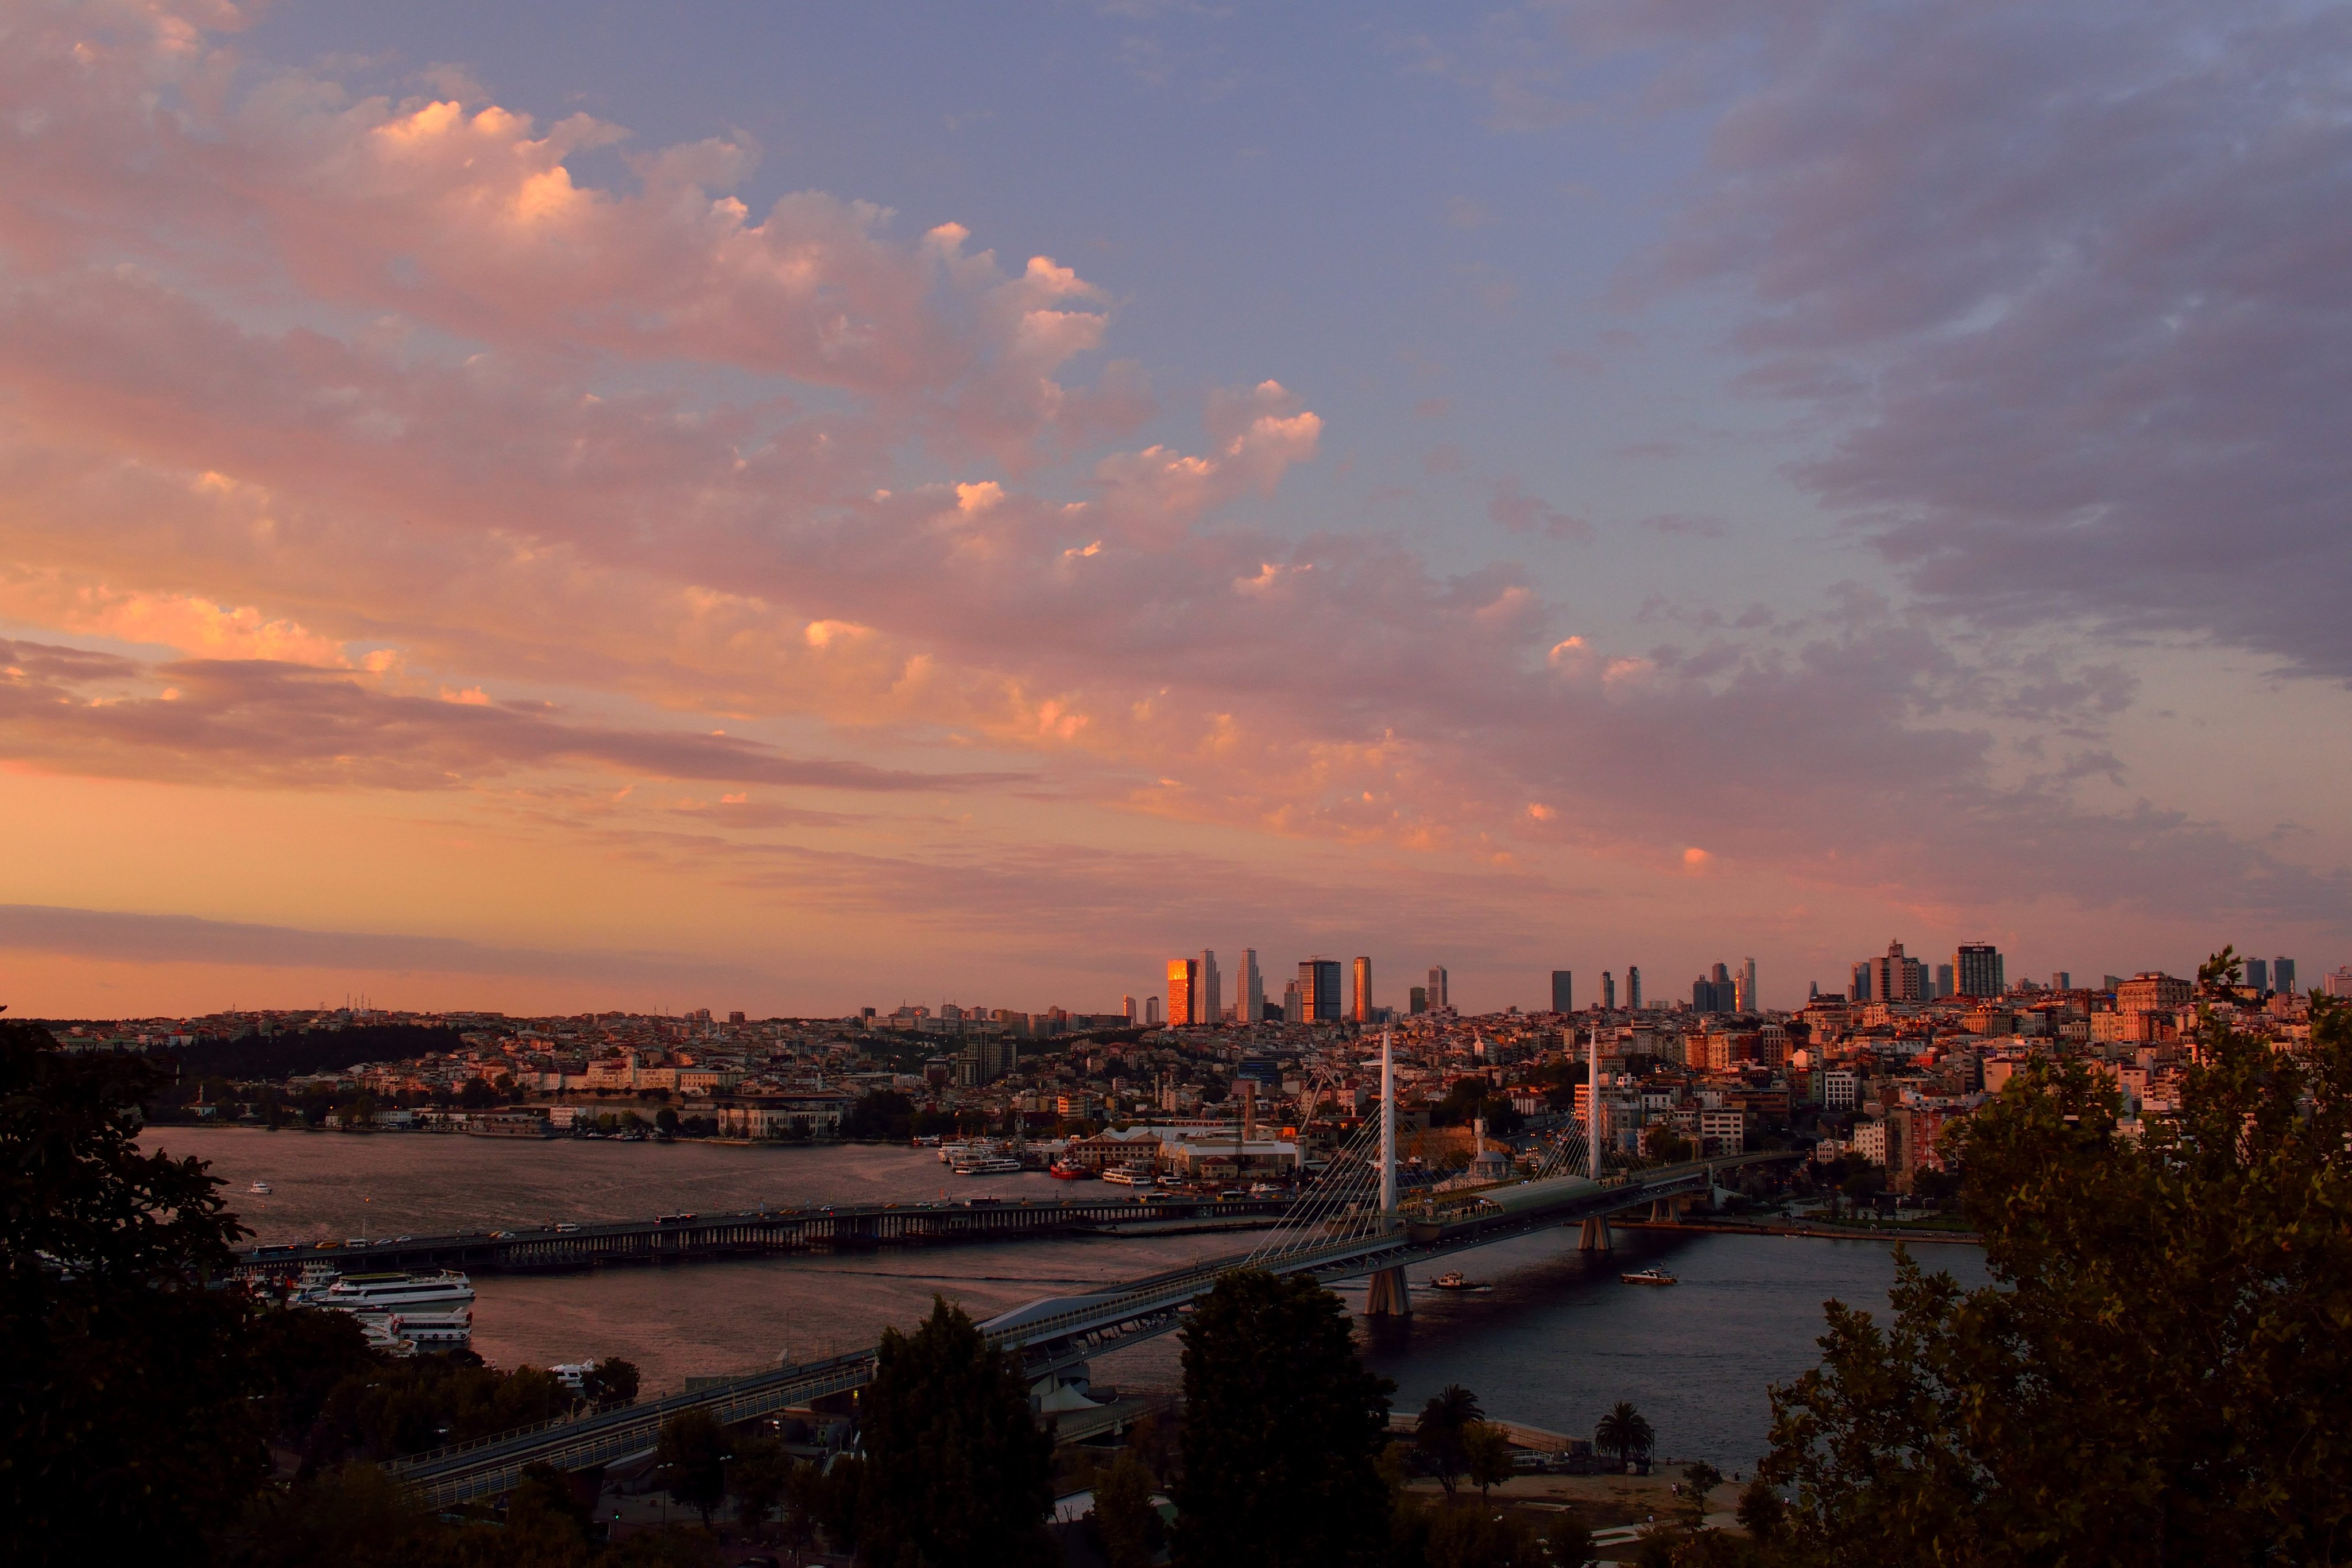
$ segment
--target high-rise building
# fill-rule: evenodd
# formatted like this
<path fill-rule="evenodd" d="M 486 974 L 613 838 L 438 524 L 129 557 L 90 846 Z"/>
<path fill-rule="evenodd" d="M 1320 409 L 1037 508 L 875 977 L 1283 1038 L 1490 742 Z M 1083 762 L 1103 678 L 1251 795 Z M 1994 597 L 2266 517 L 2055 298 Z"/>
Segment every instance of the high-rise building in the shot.
<path fill-rule="evenodd" d="M 1430 1009 L 1433 1011 L 1444 1010 L 1450 1007 L 1448 969 L 1441 966 L 1429 968 L 1427 981 L 1428 1003 Z"/>
<path fill-rule="evenodd" d="M 1869 961 L 1873 969 L 1868 987 L 1873 1000 L 1883 1002 L 1919 1002 L 1927 999 L 1928 979 L 1925 964 L 1906 956 L 1900 941 L 1891 941 L 1885 955 Z"/>
<path fill-rule="evenodd" d="M 2249 957 L 2244 960 L 2243 970 L 2243 984 L 2259 990 L 2270 990 L 2269 966 L 2265 959 L 2258 957 Z"/>
<path fill-rule="evenodd" d="M 1761 1010 L 1757 989 L 1757 962 L 1751 957 L 1745 958 L 1741 973 L 1742 987 L 1738 1002 L 1738 1010 L 1744 1012 L 1754 1012 Z"/>
<path fill-rule="evenodd" d="M 1952 997 L 1956 991 L 1955 967 L 1951 963 L 1936 965 L 1935 975 L 1935 1000 Z"/>
<path fill-rule="evenodd" d="M 1167 966 L 1168 1000 L 1168 1022 L 1171 1027 L 1186 1027 L 1201 1020 L 1194 1016 L 1199 998 L 1199 960 L 1188 958 L 1169 959 Z"/>
<path fill-rule="evenodd" d="M 1146 999 L 1144 1022 L 1149 1027 L 1159 1027 L 1161 1023 L 1161 998 L 1153 995 Z"/>
<path fill-rule="evenodd" d="M 2352 966 L 2342 966 L 2323 977 L 2323 987 L 2327 996 L 2341 998 L 2352 998 Z M 2277 961 L 2273 960 L 2274 969 Z M 2292 976 L 2290 966 L 2290 980 Z"/>
<path fill-rule="evenodd" d="M 2006 990 L 2002 956 L 1991 944 L 1964 944 L 1958 948 L 1954 959 L 1958 995 L 1975 998 L 1991 998 L 2000 996 Z"/>
<path fill-rule="evenodd" d="M 1213 950 L 1204 949 L 1200 957 L 1197 974 L 1192 1021 L 1197 1024 L 1213 1025 L 1223 1020 L 1220 975 Z"/>
<path fill-rule="evenodd" d="M 2275 956 L 2271 962 L 2273 988 L 2281 993 L 2292 995 L 2296 993 L 2295 968 L 2294 959 Z"/>
<path fill-rule="evenodd" d="M 1255 948 L 1245 948 L 1243 955 L 1242 968 L 1238 980 L 1240 1021 L 1253 1025 L 1263 1021 L 1265 1010 L 1264 982 Z"/>
<path fill-rule="evenodd" d="M 1316 957 L 1300 963 L 1297 981 L 1303 1022 L 1338 1022 L 1341 1018 L 1340 967 L 1337 960 Z"/>
<path fill-rule="evenodd" d="M 1726 1011 L 1729 1005 L 1729 998 L 1722 994 L 1726 988 L 1720 988 L 1711 979 L 1702 975 L 1692 983 L 1692 1011 L 1704 1015 Z"/>
<path fill-rule="evenodd" d="M 1872 964 L 1867 960 L 1854 962 L 1851 967 L 1848 998 L 1850 1002 L 1858 1004 L 1872 1000 Z"/>
<path fill-rule="evenodd" d="M 1627 1008 L 1631 1010 L 1639 1011 L 1643 1005 L 1640 970 L 1637 966 L 1629 966 L 1626 974 Z"/>
<path fill-rule="evenodd" d="M 1300 984 L 1297 980 L 1286 982 L 1283 1001 L 1283 1019 L 1286 1023 L 1294 1024 L 1305 1021 Z"/>
<path fill-rule="evenodd" d="M 1550 1010 L 1556 1013 L 1566 1013 L 1573 1010 L 1572 991 L 1572 972 L 1565 969 L 1551 970 Z"/>
<path fill-rule="evenodd" d="M 1355 1023 L 1367 1024 L 1372 1021 L 1371 962 L 1368 956 L 1358 956 L 1353 962 L 1353 998 L 1350 1016 Z"/>
<path fill-rule="evenodd" d="M 2072 990 L 2071 973 L 2067 971 L 2053 971 L 2051 979 L 2051 989 L 2062 992 Z"/>
<path fill-rule="evenodd" d="M 1424 1014 L 1428 1009 L 1427 999 L 1427 988 L 1423 986 L 1415 986 L 1409 988 L 1409 1012 L 1413 1015 Z"/>
<path fill-rule="evenodd" d="M 1603 1011 L 1614 1011 L 1616 1005 L 1616 990 L 1613 972 L 1604 971 L 1601 977 L 1601 1006 Z"/>
<path fill-rule="evenodd" d="M 1129 994 L 1122 997 L 1122 1013 L 1127 1022 L 1131 1026 L 1138 1021 L 1138 1006 L 1137 999 Z"/>

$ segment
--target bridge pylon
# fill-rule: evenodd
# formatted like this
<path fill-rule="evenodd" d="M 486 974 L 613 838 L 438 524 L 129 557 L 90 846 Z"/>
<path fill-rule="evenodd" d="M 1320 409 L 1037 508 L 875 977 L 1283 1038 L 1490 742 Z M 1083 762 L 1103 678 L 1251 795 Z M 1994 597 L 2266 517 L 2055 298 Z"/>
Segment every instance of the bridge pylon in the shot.
<path fill-rule="evenodd" d="M 1370 1275 L 1365 1313 L 1369 1317 L 1410 1317 L 1412 1312 L 1404 1268 L 1401 1264 Z"/>
<path fill-rule="evenodd" d="M 1581 1221 L 1579 1252 L 1613 1253 L 1613 1240 L 1606 1216 L 1597 1216 Z"/>

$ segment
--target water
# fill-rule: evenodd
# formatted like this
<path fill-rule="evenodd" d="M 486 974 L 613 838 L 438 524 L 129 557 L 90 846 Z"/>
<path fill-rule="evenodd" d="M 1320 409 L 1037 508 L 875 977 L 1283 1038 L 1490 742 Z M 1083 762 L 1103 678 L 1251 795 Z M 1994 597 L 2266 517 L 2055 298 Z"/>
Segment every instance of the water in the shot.
<path fill-rule="evenodd" d="M 1659 1434 L 1660 1453 L 1746 1471 L 1767 1446 L 1768 1389 L 1817 1363 L 1823 1299 L 1879 1307 L 1893 1279 L 1892 1249 L 1878 1242 L 1621 1231 L 1613 1257 L 1584 1258 L 1573 1226 L 1507 1241 L 1415 1270 L 1411 1324 L 1357 1321 L 1367 1364 L 1397 1383 L 1396 1407 L 1410 1411 L 1447 1383 L 1473 1388 L 1491 1416 L 1580 1436 L 1618 1399 L 1635 1402 Z M 1071 1189 L 1041 1175 L 958 1179 L 929 1151 L 859 1146 L 758 1147 L 164 1127 L 150 1133 L 148 1145 L 211 1161 L 236 1210 L 263 1242 L 392 1236 L 819 1202 L 908 1201 L 948 1196 L 1062 1197 Z M 871 1343 L 885 1324 L 913 1325 L 940 1293 L 980 1318 L 1042 1296 L 1112 1282 L 1248 1248 L 1249 1236 L 1077 1238 L 615 1269 L 542 1276 L 478 1275 L 475 1349 L 500 1365 L 623 1355 L 643 1368 L 648 1390 Z M 1097 1361 L 1098 1384 L 1172 1388 L 1180 1380 L 1177 1340 L 1166 1335 Z M 1973 1286 L 1985 1281 L 1980 1253 L 1968 1246 L 1919 1247 L 1921 1260 Z M 1445 1267 L 1494 1285 L 1483 1293 L 1453 1296 L 1421 1288 Z M 1617 1274 L 1655 1261 L 1681 1279 L 1673 1289 L 1623 1287 Z M 1341 1288 L 1352 1309 L 1363 1304 L 1360 1284 Z M 273 1185 L 267 1197 L 244 1192 L 257 1177 Z"/>

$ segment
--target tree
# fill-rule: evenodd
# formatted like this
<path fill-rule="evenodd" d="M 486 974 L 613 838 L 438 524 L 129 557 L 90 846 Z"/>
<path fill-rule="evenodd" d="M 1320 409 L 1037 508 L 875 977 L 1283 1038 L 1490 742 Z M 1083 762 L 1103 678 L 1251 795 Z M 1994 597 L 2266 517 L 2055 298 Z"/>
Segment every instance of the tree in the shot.
<path fill-rule="evenodd" d="M 1725 1480 L 1721 1471 L 1704 1460 L 1692 1462 L 1684 1469 L 1686 1523 L 1695 1531 L 1704 1528 L 1709 1493 Z"/>
<path fill-rule="evenodd" d="M 1630 1402 L 1620 1401 L 1597 1423 L 1594 1443 L 1601 1451 L 1615 1454 L 1622 1465 L 1637 1458 L 1646 1458 L 1654 1447 L 1654 1434 L 1651 1425 Z"/>
<path fill-rule="evenodd" d="M 1783 1534 L 1795 1555 L 1830 1564 L 1925 1560 L 2210 1563 L 2341 1561 L 2352 1541 L 2352 1436 L 2339 1417 L 2352 1394 L 2352 1343 L 2345 1336 L 2352 1266 L 2352 1010 L 2315 998 L 2308 1049 L 2282 1053 L 2205 1017 L 2176 1114 L 2128 1137 L 2116 1126 L 2117 1095 L 2078 1063 L 2035 1064 L 1958 1133 L 1965 1212 L 1980 1235 L 1992 1285 L 1971 1292 L 1901 1258 L 1890 1325 L 1830 1302 L 1822 1365 L 1774 1394 L 1773 1448 L 1762 1473 L 1795 1493 Z"/>
<path fill-rule="evenodd" d="M 861 1434 L 866 1460 L 858 1520 L 861 1551 L 878 1564 L 960 1563 L 977 1568 L 1054 1562 L 1057 1550 L 1043 1521 L 1051 1505 L 1052 1435 L 1032 1417 L 1027 1383 L 1000 1350 L 988 1343 L 962 1311 L 936 1297 L 931 1315 L 911 1336 L 886 1328 L 861 1408 Z"/>
<path fill-rule="evenodd" d="M 1455 1495 L 1459 1476 L 1470 1467 L 1464 1438 L 1472 1426 L 1483 1419 L 1483 1411 L 1475 1394 L 1459 1385 L 1451 1385 L 1430 1397 L 1414 1421 L 1415 1451 L 1439 1481 L 1449 1500 Z"/>
<path fill-rule="evenodd" d="M 1174 1561 L 1186 1568 L 1248 1562 L 1292 1562 L 1335 1565 L 1376 1562 L 1384 1548 L 1389 1500 L 1377 1464 L 1385 1444 L 1390 1383 L 1367 1372 L 1358 1360 L 1345 1308 L 1311 1279 L 1252 1270 L 1227 1273 L 1196 1304 L 1181 1334 L 1184 1396 Z"/>
<path fill-rule="evenodd" d="M 1571 1503 L 1554 1517 L 1546 1534 L 1546 1545 L 1551 1563 L 1558 1568 L 1581 1568 L 1593 1555 L 1592 1533 L 1589 1522 Z"/>
<path fill-rule="evenodd" d="M 1095 1483 L 1092 1521 L 1108 1568 L 1150 1568 L 1164 1535 L 1164 1523 L 1151 1501 L 1153 1480 L 1149 1469 L 1133 1454 L 1124 1450 Z"/>
<path fill-rule="evenodd" d="M 678 1132 L 680 1122 L 677 1111 L 665 1104 L 656 1112 L 655 1124 L 656 1130 L 662 1136 L 674 1138 Z"/>
<path fill-rule="evenodd" d="M 709 1411 L 688 1408 L 667 1419 L 660 1428 L 656 1454 L 656 1476 L 677 1503 L 696 1509 L 706 1527 L 725 1495 L 725 1466 L 731 1454 L 731 1441 L 724 1427 Z"/>
<path fill-rule="evenodd" d="M 247 1350 L 253 1307 L 243 1291 L 205 1289 L 206 1276 L 226 1271 L 231 1245 L 244 1232 L 202 1162 L 139 1149 L 140 1105 L 162 1089 L 163 1077 L 142 1058 L 66 1053 L 37 1026 L 0 1019 L 0 1239 L 5 1239 L 5 1276 L 0 1276 L 0 1343 L 7 1346 L 7 1372 L 0 1380 L 0 1558 L 21 1564 L 108 1561 L 130 1540 L 155 1559 L 201 1563 L 268 1474 L 257 1396 L 264 1393 Z"/>
<path fill-rule="evenodd" d="M 589 1403 L 599 1407 L 632 1404 L 638 1396 L 641 1381 L 640 1369 L 634 1364 L 620 1357 L 608 1357 L 592 1364 L 583 1374 L 581 1393 Z"/>
<path fill-rule="evenodd" d="M 1770 1542 L 1778 1538 L 1786 1518 L 1786 1505 L 1779 1491 L 1760 1475 L 1752 1479 L 1741 1493 L 1737 1509 L 1737 1518 L 1751 1538 L 1760 1542 Z"/>
<path fill-rule="evenodd" d="M 789 1496 L 793 1463 L 780 1439 L 770 1437 L 749 1437 L 738 1439 L 726 1471 L 727 1490 L 736 1498 L 739 1521 L 756 1531 Z"/>
<path fill-rule="evenodd" d="M 1546 1548 L 1530 1523 L 1515 1512 L 1496 1516 L 1484 1508 L 1448 1508 L 1438 1511 L 1431 1521 L 1422 1554 L 1430 1568 L 1544 1568 Z"/>
<path fill-rule="evenodd" d="M 1483 1499 L 1491 1486 L 1508 1480 L 1514 1472 L 1509 1440 L 1500 1427 L 1482 1420 L 1472 1424 L 1464 1434 L 1462 1445 L 1470 1480 L 1479 1487 Z"/>

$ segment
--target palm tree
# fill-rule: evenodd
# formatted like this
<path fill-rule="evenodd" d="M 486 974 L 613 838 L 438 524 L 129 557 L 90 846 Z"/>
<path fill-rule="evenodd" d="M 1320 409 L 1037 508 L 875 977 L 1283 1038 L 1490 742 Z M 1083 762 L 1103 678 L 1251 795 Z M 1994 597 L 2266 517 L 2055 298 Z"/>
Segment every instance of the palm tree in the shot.
<path fill-rule="evenodd" d="M 1622 1465 L 1637 1456 L 1645 1457 L 1653 1450 L 1655 1437 L 1652 1427 L 1630 1402 L 1620 1401 L 1600 1420 L 1595 1432 L 1595 1447 L 1604 1452 L 1614 1453 Z"/>
<path fill-rule="evenodd" d="M 1456 1493 L 1457 1478 L 1469 1465 L 1464 1440 L 1470 1426 L 1483 1419 L 1483 1410 L 1475 1394 L 1459 1385 L 1448 1385 L 1440 1394 L 1431 1396 L 1415 1421 L 1415 1447 L 1435 1474 L 1449 1499 Z"/>

